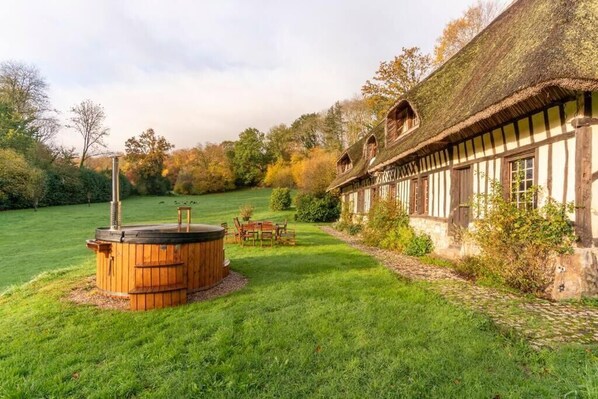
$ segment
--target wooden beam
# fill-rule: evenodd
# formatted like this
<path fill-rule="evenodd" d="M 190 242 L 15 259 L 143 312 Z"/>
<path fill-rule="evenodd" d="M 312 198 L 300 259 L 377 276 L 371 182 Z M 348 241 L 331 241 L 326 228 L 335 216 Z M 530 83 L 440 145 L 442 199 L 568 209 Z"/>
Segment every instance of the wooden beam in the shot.
<path fill-rule="evenodd" d="M 592 164 L 592 129 L 590 123 L 581 123 L 576 125 L 575 172 L 575 199 L 576 207 L 575 211 L 576 219 L 575 224 L 576 230 L 581 246 L 587 248 L 591 247 L 593 243 L 592 236 L 591 213 Z M 585 93 L 584 98 L 584 112 L 585 120 L 591 119 L 591 93 Z"/>

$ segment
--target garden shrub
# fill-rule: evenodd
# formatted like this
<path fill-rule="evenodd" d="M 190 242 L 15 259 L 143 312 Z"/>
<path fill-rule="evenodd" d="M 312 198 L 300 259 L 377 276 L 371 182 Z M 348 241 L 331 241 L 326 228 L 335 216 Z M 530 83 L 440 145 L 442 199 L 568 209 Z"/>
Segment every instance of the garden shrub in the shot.
<path fill-rule="evenodd" d="M 516 202 L 504 196 L 501 183 L 494 181 L 490 194 L 478 196 L 473 208 L 484 217 L 476 221 L 474 227 L 468 235 L 481 250 L 481 260 L 489 273 L 497 273 L 507 285 L 526 293 L 542 294 L 554 282 L 554 260 L 557 255 L 573 253 L 573 244 L 576 239 L 573 228 L 567 214 L 574 211 L 573 203 L 563 204 L 548 197 L 541 206 L 517 206 Z M 532 204 L 538 200 L 539 188 L 533 187 L 525 193 L 524 203 Z"/>
<path fill-rule="evenodd" d="M 424 233 L 414 234 L 411 239 L 407 243 L 403 251 L 404 255 L 421 257 L 427 255 L 433 251 L 433 243 L 430 236 Z"/>
<path fill-rule="evenodd" d="M 363 226 L 360 224 L 350 224 L 347 228 L 346 230 L 349 235 L 353 236 L 357 235 L 361 233 L 363 229 Z"/>
<path fill-rule="evenodd" d="M 401 203 L 391 199 L 378 199 L 371 207 L 368 213 L 368 221 L 365 229 L 364 242 L 368 245 L 379 247 L 399 252 L 409 256 L 423 256 L 429 253 L 433 250 L 433 244 L 431 238 L 425 234 L 417 234 L 409 224 L 409 217 Z"/>
<path fill-rule="evenodd" d="M 85 168 L 81 168 L 79 172 L 84 196 L 90 202 L 99 202 L 110 201 L 112 193 L 111 189 L 112 185 L 111 178 L 105 174 L 98 173 L 92 170 Z"/>
<path fill-rule="evenodd" d="M 41 203 L 45 206 L 78 204 L 87 202 L 87 198 L 81 177 L 79 168 L 71 165 L 61 164 L 53 166 L 47 170 L 47 192 Z"/>
<path fill-rule="evenodd" d="M 277 211 L 288 210 L 291 206 L 292 202 L 291 195 L 291 190 L 288 188 L 275 188 L 272 192 L 270 198 L 270 203 L 269 205 L 271 210 Z"/>
<path fill-rule="evenodd" d="M 42 170 L 30 165 L 22 155 L 11 149 L 0 149 L 0 210 L 31 207 L 43 194 L 45 190 L 45 182 L 46 176 Z"/>
<path fill-rule="evenodd" d="M 378 246 L 382 248 L 391 250 L 403 253 L 409 242 L 413 239 L 415 235 L 413 230 L 410 226 L 406 225 L 401 225 L 389 231 L 380 242 Z"/>
<path fill-rule="evenodd" d="M 408 226 L 409 222 L 409 218 L 401 203 L 391 199 L 378 199 L 370 208 L 368 215 L 368 219 L 365 230 L 364 241 L 367 245 L 376 246 L 380 246 L 380 244 L 390 232 L 401 226 Z"/>
<path fill-rule="evenodd" d="M 352 206 L 351 204 L 341 205 L 341 210 L 339 219 L 333 226 L 336 230 L 341 231 L 347 231 L 353 224 L 353 213 L 351 212 Z"/>
<path fill-rule="evenodd" d="M 340 214 L 340 202 L 337 197 L 329 193 L 321 195 L 306 193 L 302 193 L 296 196 L 296 210 L 297 208 L 296 220 L 303 222 L 331 222 L 337 219 Z"/>
<path fill-rule="evenodd" d="M 477 256 L 468 256 L 455 263 L 454 268 L 457 273 L 463 277 L 470 280 L 476 280 L 488 274 L 489 270 L 488 268 L 482 260 L 482 258 Z"/>

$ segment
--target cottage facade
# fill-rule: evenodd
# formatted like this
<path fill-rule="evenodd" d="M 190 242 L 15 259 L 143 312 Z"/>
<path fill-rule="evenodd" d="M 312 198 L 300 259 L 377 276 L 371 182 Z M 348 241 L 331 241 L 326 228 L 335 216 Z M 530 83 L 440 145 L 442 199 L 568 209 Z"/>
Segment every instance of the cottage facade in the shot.
<path fill-rule="evenodd" d="M 594 0 L 519 0 L 513 4 L 471 42 L 436 71 L 397 102 L 384 121 L 343 153 L 338 162 L 338 175 L 329 188 L 340 190 L 343 206 L 350 207 L 354 215 L 366 214 L 377 196 L 400 200 L 410 214 L 412 226 L 431 235 L 438 251 L 467 253 L 469 249 L 453 238 L 454 227 L 467 228 L 484 211 L 471 209 L 468 205 L 475 195 L 488 193 L 494 180 L 500 182 L 513 197 L 533 185 L 542 186 L 544 195 L 562 202 L 575 202 L 576 208 L 570 217 L 580 238 L 576 255 L 563 260 L 558 269 L 553 296 L 563 298 L 598 293 L 598 112 L 598 3 Z"/>

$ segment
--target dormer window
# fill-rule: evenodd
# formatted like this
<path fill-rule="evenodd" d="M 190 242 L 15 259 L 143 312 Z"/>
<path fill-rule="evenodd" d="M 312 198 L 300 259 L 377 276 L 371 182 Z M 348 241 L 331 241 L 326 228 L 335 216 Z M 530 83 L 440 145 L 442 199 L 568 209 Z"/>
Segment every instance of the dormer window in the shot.
<path fill-rule="evenodd" d="M 371 161 L 376 157 L 377 151 L 377 142 L 375 136 L 372 135 L 367 141 L 365 147 L 365 155 L 367 160 Z"/>
<path fill-rule="evenodd" d="M 389 112 L 387 119 L 387 141 L 390 142 L 397 140 L 402 135 L 410 131 L 419 125 L 419 119 L 411 106 L 407 102 L 403 102 Z"/>
<path fill-rule="evenodd" d="M 352 163 L 350 157 L 346 153 L 337 163 L 337 172 L 339 175 L 345 173 L 351 169 L 352 167 Z"/>

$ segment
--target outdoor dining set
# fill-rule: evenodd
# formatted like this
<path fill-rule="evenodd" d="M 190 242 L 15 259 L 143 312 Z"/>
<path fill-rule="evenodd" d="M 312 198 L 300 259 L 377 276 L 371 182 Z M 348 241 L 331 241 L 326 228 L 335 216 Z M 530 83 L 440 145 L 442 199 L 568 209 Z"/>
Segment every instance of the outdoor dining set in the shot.
<path fill-rule="evenodd" d="M 258 241 L 262 247 L 265 242 L 272 247 L 275 244 L 295 245 L 296 241 L 296 237 L 295 230 L 288 228 L 286 219 L 282 225 L 271 221 L 248 221 L 244 223 L 240 222 L 238 218 L 234 218 L 234 230 L 230 229 L 227 223 L 220 225 L 225 228 L 227 242 L 233 240 L 243 246 L 251 242 L 254 247 Z"/>

